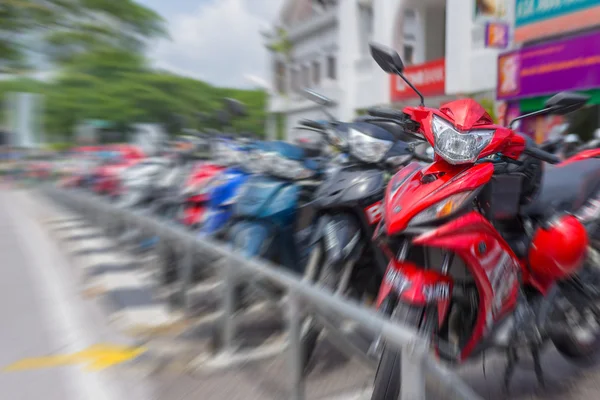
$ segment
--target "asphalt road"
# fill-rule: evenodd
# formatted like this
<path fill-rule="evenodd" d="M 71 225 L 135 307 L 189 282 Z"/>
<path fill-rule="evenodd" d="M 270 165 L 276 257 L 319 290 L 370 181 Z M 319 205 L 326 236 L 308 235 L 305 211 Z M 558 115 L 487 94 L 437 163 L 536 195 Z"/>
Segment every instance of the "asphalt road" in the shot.
<path fill-rule="evenodd" d="M 78 292 L 77 285 L 67 268 L 68 263 L 52 242 L 28 208 L 27 198 L 21 193 L 3 190 L 0 193 L 0 264 L 2 269 L 0 281 L 0 316 L 2 320 L 0 334 L 0 398 L 30 400 L 118 400 L 122 399 L 145 400 L 154 398 L 152 383 L 133 369 L 129 372 L 108 369 L 97 372 L 84 371 L 82 363 L 44 368 L 39 368 L 44 360 L 35 362 L 21 371 L 5 371 L 6 367 L 23 359 L 75 353 L 100 343 L 106 343 L 131 346 L 131 341 L 108 330 L 96 305 L 83 299 Z"/>
<path fill-rule="evenodd" d="M 0 284 L 0 315 L 3 319 L 0 335 L 0 368 L 25 358 L 76 352 L 98 343 L 134 345 L 133 340 L 114 332 L 107 323 L 106 314 L 95 301 L 83 298 L 69 260 L 61 253 L 40 220 L 39 203 L 31 201 L 31 197 L 21 192 L 0 191 L 0 264 L 3 268 Z M 13 399 L 86 400 L 106 399 L 157 400 L 282 399 L 289 398 L 286 358 L 282 355 L 265 361 L 240 367 L 190 374 L 180 368 L 157 367 L 158 362 L 150 357 L 116 366 L 100 372 L 86 371 L 81 364 L 11 372 L 0 371 L 0 398 Z M 517 369 L 508 396 L 501 385 L 505 359 L 497 355 L 487 355 L 485 375 L 480 360 L 461 368 L 461 375 L 484 399 L 600 399 L 600 362 L 589 366 L 577 366 L 566 361 L 550 345 L 542 357 L 548 385 L 545 390 L 538 389 L 531 362 L 525 360 Z M 342 356 L 326 342 L 319 347 L 318 362 L 307 383 L 307 399 L 368 399 L 368 389 L 373 373 L 356 361 Z M 162 347 L 189 346 L 184 352 L 201 352 L 202 339 L 189 337 L 176 341 L 163 339 Z M 449 399 L 443 392 L 434 391 L 429 399 Z"/>

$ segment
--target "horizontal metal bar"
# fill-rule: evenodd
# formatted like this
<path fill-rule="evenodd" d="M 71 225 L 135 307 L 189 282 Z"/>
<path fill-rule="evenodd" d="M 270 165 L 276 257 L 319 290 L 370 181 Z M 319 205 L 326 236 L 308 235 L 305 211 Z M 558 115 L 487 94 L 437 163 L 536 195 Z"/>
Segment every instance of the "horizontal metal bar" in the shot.
<path fill-rule="evenodd" d="M 162 239 L 173 240 L 186 246 L 195 245 L 201 250 L 208 250 L 227 258 L 240 274 L 257 274 L 287 288 L 302 299 L 339 314 L 348 319 L 354 320 L 376 335 L 381 334 L 390 344 L 399 349 L 408 348 L 422 349 L 428 346 L 427 341 L 417 335 L 413 328 L 390 322 L 373 311 L 347 298 L 341 299 L 326 288 L 318 288 L 303 280 L 298 276 L 264 259 L 248 259 L 235 252 L 229 247 L 208 238 L 199 238 L 178 225 L 164 222 L 139 211 L 121 209 L 102 201 L 95 196 L 85 193 L 61 190 L 51 186 L 47 186 L 42 189 L 53 198 L 60 198 L 80 208 L 83 204 L 90 211 L 96 212 L 100 211 L 113 217 L 120 217 L 129 225 L 130 223 L 152 232 Z M 429 355 L 424 363 L 430 373 L 434 374 L 439 380 L 445 383 L 448 391 L 461 398 L 470 399 L 481 398 L 455 374 L 444 367 Z"/>

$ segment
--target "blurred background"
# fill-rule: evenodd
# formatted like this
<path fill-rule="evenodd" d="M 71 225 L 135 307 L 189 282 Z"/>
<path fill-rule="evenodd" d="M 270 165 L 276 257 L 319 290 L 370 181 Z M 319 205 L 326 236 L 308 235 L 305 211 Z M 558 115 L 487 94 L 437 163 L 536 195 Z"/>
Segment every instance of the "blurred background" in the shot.
<path fill-rule="evenodd" d="M 507 126 L 514 118 L 543 108 L 546 100 L 560 91 L 584 92 L 591 98 L 586 108 L 567 115 L 532 116 L 521 120 L 515 127 L 539 143 L 562 138 L 551 151 L 564 158 L 582 149 L 600 147 L 600 0 L 0 0 L 0 188 L 20 188 L 20 183 L 58 181 L 57 193 L 89 194 L 132 215 L 140 211 L 165 223 L 177 223 L 195 235 L 225 240 L 233 221 L 248 222 L 233 212 L 243 195 L 250 204 L 267 203 L 272 213 L 293 216 L 274 224 L 264 216 L 249 215 L 253 224 L 261 218 L 283 230 L 271 230 L 267 239 L 237 240 L 254 251 L 268 249 L 272 260 L 287 267 L 304 266 L 308 258 L 315 211 L 311 205 L 315 189 L 350 157 L 340 149 L 348 144 L 338 121 L 351 121 L 375 106 L 397 108 L 418 104 L 418 96 L 398 76 L 385 74 L 372 59 L 368 43 L 375 42 L 396 49 L 406 67 L 404 74 L 425 96 L 425 106 L 438 107 L 455 99 L 472 98 L 481 103 L 496 123 Z M 65 224 L 64 237 L 50 229 L 64 243 L 97 244 L 80 259 L 101 264 L 93 277 L 104 285 L 87 289 L 129 297 L 125 306 L 144 329 L 188 329 L 177 318 L 190 322 L 189 308 L 209 319 L 220 312 L 220 303 L 211 298 L 209 306 L 196 298 L 222 290 L 220 278 L 207 274 L 202 256 L 189 260 L 185 249 L 114 218 L 107 228 L 74 226 L 82 219 L 42 201 L 33 191 L 27 194 L 0 192 L 0 218 L 5 234 L 3 252 L 9 266 L 30 266 L 34 277 L 49 259 L 25 217 Z M 276 362 L 253 372 L 242 381 L 235 371 L 194 381 L 178 370 L 166 379 L 161 371 L 154 377 L 163 399 L 204 398 L 231 398 L 231 390 L 246 398 L 283 398 L 279 385 L 289 374 Z M 37 320 L 26 330 L 17 323 L 24 314 L 40 320 L 13 299 L 31 297 L 21 288 L 34 287 L 28 276 L 6 277 L 5 303 L 9 317 L 7 342 L 19 344 L 0 361 L 8 363 L 29 354 L 45 325 Z M 372 383 L 367 370 L 357 362 L 312 375 L 312 398 L 362 391 Z M 218 328 L 208 340 L 195 332 L 157 342 L 188 362 L 218 347 Z M 386 179 L 411 160 L 430 161 L 431 147 L 421 154 L 416 146 L 391 164 L 375 163 L 367 141 L 349 145 L 365 152 L 356 159 L 376 168 Z M 275 334 L 264 340 L 267 328 L 247 340 L 259 348 L 265 343 L 283 354 L 285 335 L 279 319 Z M 14 385 L 16 394 L 31 386 L 36 399 L 56 382 L 32 386 L 26 375 Z M 493 390 L 476 373 L 468 372 L 470 384 L 501 399 L 499 382 Z M 555 377 L 570 376 L 563 365 L 552 361 Z M 79 292 L 66 296 L 65 304 L 80 305 Z M 300 120 L 312 120 L 313 131 L 297 128 Z M 380 201 L 368 210 L 381 219 Z M 23 268 L 6 268 L 5 273 L 23 274 Z M 23 254 L 38 254 L 37 262 L 27 261 Z M 55 353 L 55 348 L 34 349 L 41 354 Z M 152 272 L 138 277 L 136 265 Z M 274 387 L 270 397 L 261 392 L 265 386 Z M 21 248 L 11 241 L 14 236 L 24 241 Z M 597 391 L 597 375 L 588 378 Z M 61 340 L 72 340 L 67 328 Z M 255 397 L 249 390 L 262 384 Z M 173 345 L 183 338 L 187 347 Z M 298 192 L 287 191 L 281 180 Z M 271 193 L 293 193 L 279 198 Z M 34 333 L 19 340 L 23 331 Z M 103 215 L 93 215 L 94 225 Z"/>
<path fill-rule="evenodd" d="M 293 128 L 300 118 L 323 118 L 318 106 L 299 94 L 304 87 L 312 88 L 335 101 L 330 111 L 339 120 L 349 120 L 373 105 L 389 105 L 398 108 L 415 103 L 415 94 L 398 79 L 382 73 L 369 56 L 368 42 L 373 41 L 395 48 L 408 66 L 407 75 L 426 96 L 428 106 L 437 106 L 449 100 L 467 96 L 479 100 L 498 123 L 504 123 L 522 113 L 538 109 L 546 98 L 562 90 L 583 90 L 593 98 L 590 106 L 567 121 L 558 116 L 525 119 L 518 128 L 541 142 L 558 133 L 576 133 L 582 142 L 591 139 L 600 119 L 598 113 L 600 77 L 598 73 L 600 4 L 594 0 L 545 2 L 541 0 L 228 0 L 214 1 L 102 0 L 3 0 L 0 10 L 0 97 L 2 104 L 0 145 L 26 149 L 63 150 L 75 145 L 129 142 L 140 136 L 134 124 L 156 124 L 168 135 L 180 135 L 184 129 L 219 128 L 219 118 L 199 118 L 197 113 L 215 114 L 223 97 L 237 98 L 249 107 L 247 117 L 230 121 L 235 131 L 250 131 L 262 138 L 293 140 Z"/>

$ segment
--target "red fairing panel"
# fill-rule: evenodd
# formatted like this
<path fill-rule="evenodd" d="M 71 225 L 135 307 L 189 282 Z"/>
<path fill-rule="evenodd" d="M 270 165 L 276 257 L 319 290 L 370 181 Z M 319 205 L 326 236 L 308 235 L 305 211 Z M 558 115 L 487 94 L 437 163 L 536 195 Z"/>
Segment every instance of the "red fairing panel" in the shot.
<path fill-rule="evenodd" d="M 206 208 L 203 204 L 202 206 L 194 204 L 195 205 L 186 205 L 184 209 L 183 223 L 187 226 L 193 226 L 200 223 L 203 217 L 206 210 Z"/>
<path fill-rule="evenodd" d="M 562 166 L 575 162 L 591 158 L 600 158 L 600 149 L 588 149 L 590 150 L 585 150 L 578 153 L 558 164 L 560 166 Z"/>
<path fill-rule="evenodd" d="M 225 168 L 214 164 L 206 163 L 198 163 L 193 169 L 186 183 L 186 186 L 190 186 L 212 177 L 218 173 L 224 170 Z"/>
<path fill-rule="evenodd" d="M 437 304 L 438 318 L 438 324 L 441 327 L 446 317 L 450 303 L 451 295 L 453 287 L 453 282 L 451 278 L 436 271 L 432 270 L 426 270 L 410 262 L 399 262 L 392 258 L 389 264 L 380 288 L 377 300 L 377 307 L 379 308 L 383 301 L 392 293 L 397 294 L 400 300 L 408 304 L 412 304 L 422 306 L 433 303 Z"/>
<path fill-rule="evenodd" d="M 461 358 L 467 358 L 476 345 L 493 325 L 497 321 L 505 315 L 513 310 L 516 305 L 519 285 L 518 274 L 522 268 L 517 258 L 509 246 L 490 223 L 480 214 L 473 211 L 436 229 L 430 231 L 414 239 L 415 244 L 450 250 L 463 259 L 475 279 L 479 294 L 480 306 L 474 331 L 472 336 L 461 354 Z"/>
<path fill-rule="evenodd" d="M 370 225 L 378 224 L 381 220 L 383 216 L 382 201 L 379 201 L 365 208 L 364 209 L 365 214 L 368 222 Z"/>
<path fill-rule="evenodd" d="M 405 230 L 411 219 L 427 208 L 444 199 L 454 194 L 476 189 L 490 181 L 494 171 L 492 163 L 483 163 L 475 165 L 462 165 L 454 166 L 440 159 L 422 170 L 414 169 L 404 172 L 410 165 L 405 168 L 392 178 L 386 189 L 385 204 L 385 222 L 388 235 L 393 235 Z M 424 175 L 433 175 L 438 178 L 428 183 L 421 183 Z"/>

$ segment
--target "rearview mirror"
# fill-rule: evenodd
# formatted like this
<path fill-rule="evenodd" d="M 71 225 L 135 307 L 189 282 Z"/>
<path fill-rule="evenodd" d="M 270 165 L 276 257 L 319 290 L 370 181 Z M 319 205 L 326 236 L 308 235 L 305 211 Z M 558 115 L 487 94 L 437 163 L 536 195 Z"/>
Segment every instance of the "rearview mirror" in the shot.
<path fill-rule="evenodd" d="M 229 112 L 234 116 L 245 116 L 246 114 L 246 109 L 245 105 L 241 102 L 235 99 L 230 98 L 226 98 L 225 101 L 226 107 Z"/>
<path fill-rule="evenodd" d="M 546 109 L 551 109 L 553 113 L 563 115 L 577 110 L 585 106 L 589 99 L 589 96 L 584 95 L 572 92 L 561 92 L 548 99 L 544 104 Z"/>
<path fill-rule="evenodd" d="M 303 96 L 307 99 L 314 102 L 315 103 L 325 107 L 329 106 L 333 104 L 333 101 L 330 99 L 310 89 L 304 89 L 303 92 Z"/>
<path fill-rule="evenodd" d="M 379 44 L 374 43 L 370 43 L 370 49 L 372 57 L 382 70 L 388 73 L 400 73 L 404 70 L 404 66 L 402 61 L 400 57 L 397 52 L 390 48 Z"/>

